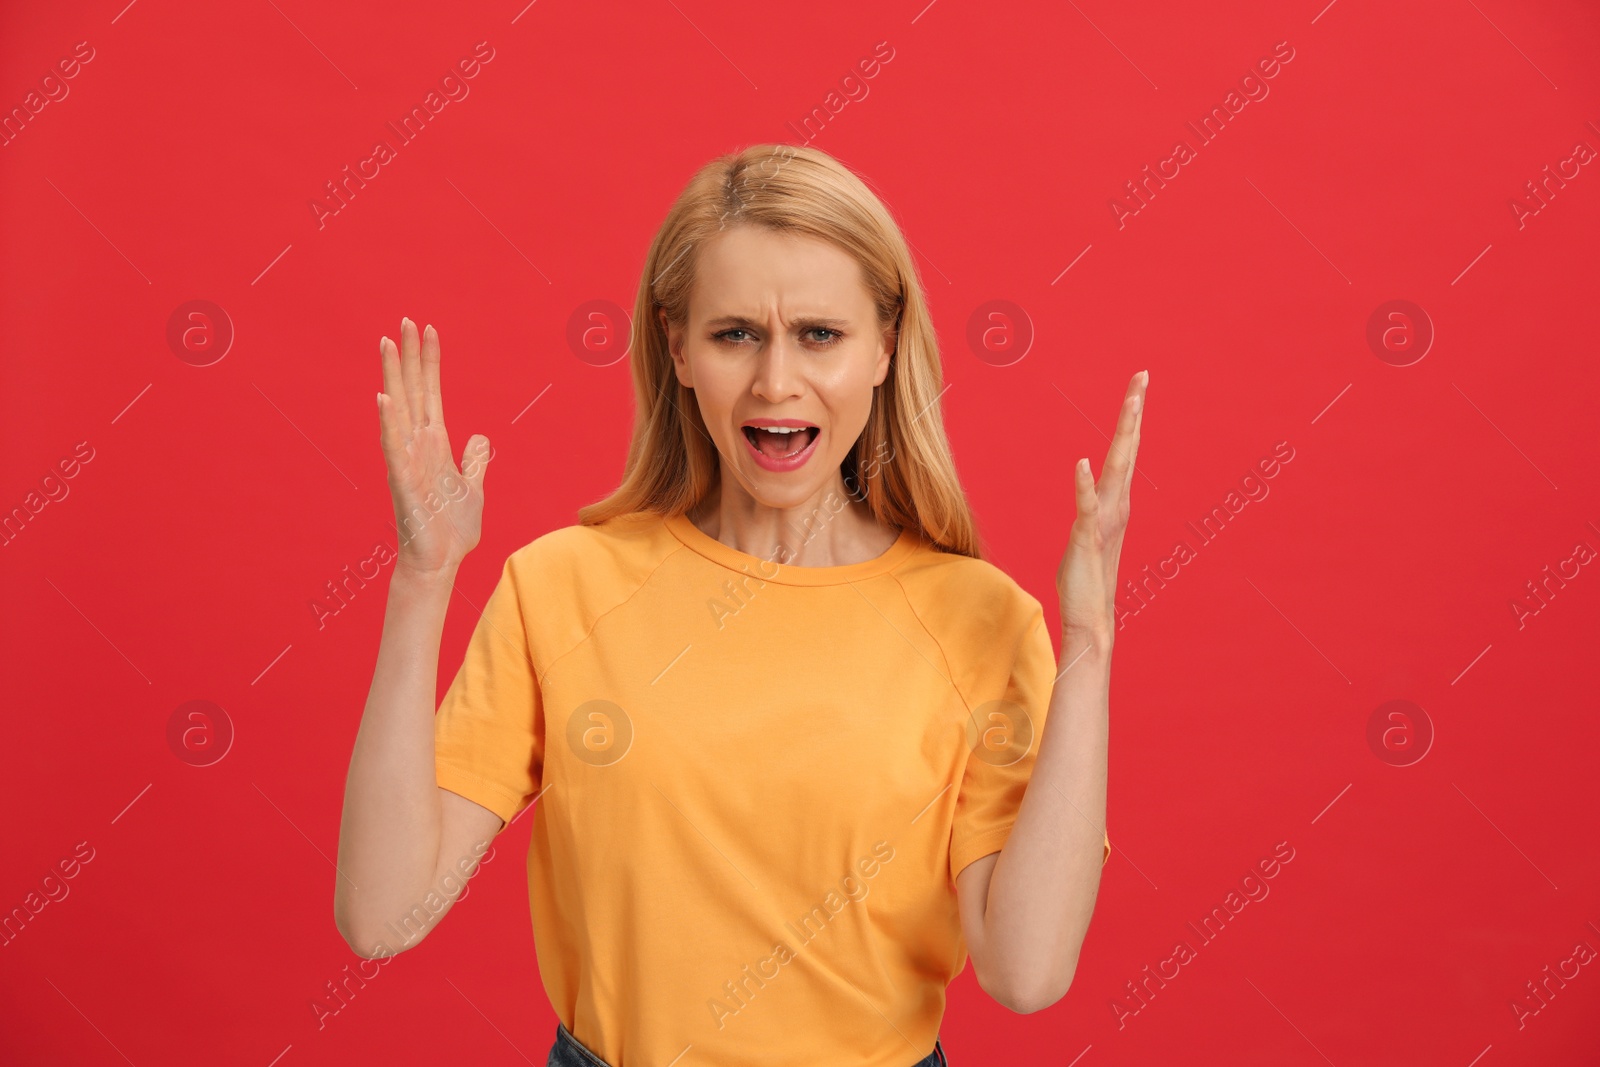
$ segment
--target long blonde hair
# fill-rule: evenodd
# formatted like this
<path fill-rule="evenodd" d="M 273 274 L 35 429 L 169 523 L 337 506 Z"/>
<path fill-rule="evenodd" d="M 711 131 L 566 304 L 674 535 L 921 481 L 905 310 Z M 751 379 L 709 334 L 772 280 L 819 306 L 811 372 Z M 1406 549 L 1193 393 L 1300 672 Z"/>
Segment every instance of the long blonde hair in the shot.
<path fill-rule="evenodd" d="M 635 299 L 629 359 L 636 401 L 633 434 L 622 481 L 612 494 L 579 510 L 579 523 L 592 526 L 622 515 L 645 511 L 671 515 L 687 512 L 717 483 L 720 460 L 692 392 L 677 380 L 657 310 L 663 308 L 673 326 L 686 324 L 699 250 L 722 231 L 735 225 L 752 225 L 825 239 L 858 259 L 883 331 L 895 325 L 897 341 L 885 381 L 875 389 L 866 427 L 840 469 L 853 498 L 864 500 L 880 524 L 917 530 L 944 551 L 983 558 L 975 521 L 958 477 L 939 410 L 943 370 L 922 286 L 904 238 L 889 211 L 858 177 L 831 156 L 810 146 L 761 144 L 717 158 L 700 169 L 677 198 L 651 244 Z"/>

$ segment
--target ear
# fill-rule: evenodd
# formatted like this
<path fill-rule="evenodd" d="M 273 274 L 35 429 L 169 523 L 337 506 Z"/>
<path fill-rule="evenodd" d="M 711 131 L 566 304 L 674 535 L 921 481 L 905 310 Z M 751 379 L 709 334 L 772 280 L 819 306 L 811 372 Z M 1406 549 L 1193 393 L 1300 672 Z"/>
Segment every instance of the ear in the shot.
<path fill-rule="evenodd" d="M 683 332 L 669 324 L 665 308 L 657 307 L 658 320 L 667 340 L 668 351 L 673 361 L 675 373 L 680 383 L 687 388 L 693 388 L 692 378 L 687 360 L 682 354 Z"/>
<path fill-rule="evenodd" d="M 892 357 L 898 349 L 898 323 L 884 332 L 875 369 L 874 386 L 881 385 L 886 378 Z"/>

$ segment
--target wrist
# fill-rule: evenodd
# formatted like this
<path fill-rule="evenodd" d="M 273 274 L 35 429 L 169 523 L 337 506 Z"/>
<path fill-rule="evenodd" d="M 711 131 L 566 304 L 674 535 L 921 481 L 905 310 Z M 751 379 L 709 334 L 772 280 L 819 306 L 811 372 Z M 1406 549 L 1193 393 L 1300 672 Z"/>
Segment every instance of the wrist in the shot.
<path fill-rule="evenodd" d="M 1092 628 L 1072 626 L 1061 629 L 1060 637 L 1061 661 L 1065 663 L 1075 660 L 1080 663 L 1087 661 L 1109 662 L 1114 643 L 1114 631 L 1109 628 Z"/>
<path fill-rule="evenodd" d="M 436 568 L 422 568 L 401 559 L 397 561 L 391 576 L 391 586 L 401 586 L 408 590 L 426 593 L 441 590 L 448 591 L 453 588 L 456 575 L 459 568 L 459 561 Z"/>

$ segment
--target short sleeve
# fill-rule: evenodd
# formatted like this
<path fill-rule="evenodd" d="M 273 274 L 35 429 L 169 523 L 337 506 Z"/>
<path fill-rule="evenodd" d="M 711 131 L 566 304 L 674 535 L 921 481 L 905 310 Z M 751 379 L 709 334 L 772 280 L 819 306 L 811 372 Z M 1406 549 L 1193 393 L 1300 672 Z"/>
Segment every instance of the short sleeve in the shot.
<path fill-rule="evenodd" d="M 506 560 L 499 578 L 473 630 L 461 664 L 440 705 L 435 720 L 436 784 L 488 808 L 508 823 L 530 804 L 540 788 L 543 751 L 543 715 L 535 666 L 530 649 L 515 554 Z"/>
<path fill-rule="evenodd" d="M 974 707 L 966 730 L 969 752 L 957 799 L 950 844 L 950 876 L 953 881 L 971 862 L 1002 849 L 1011 832 L 1034 767 L 1055 682 L 1056 660 L 1041 608 L 1036 607 L 1026 633 L 1017 647 L 1001 694 L 985 697 Z M 1110 856 L 1109 837 L 1104 834 L 1103 867 Z"/>

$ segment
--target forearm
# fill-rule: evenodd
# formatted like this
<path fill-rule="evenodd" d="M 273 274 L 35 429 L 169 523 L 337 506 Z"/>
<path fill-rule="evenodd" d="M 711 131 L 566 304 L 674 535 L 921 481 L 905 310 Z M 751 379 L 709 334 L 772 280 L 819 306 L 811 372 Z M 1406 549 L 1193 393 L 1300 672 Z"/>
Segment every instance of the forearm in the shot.
<path fill-rule="evenodd" d="M 1108 744 L 1108 699 L 1111 647 L 1109 634 L 1092 639 L 1084 633 L 1065 634 L 1040 747 L 1015 824 L 992 872 L 985 912 L 985 951 L 990 969 L 1017 1000 L 1035 1010 L 1059 999 L 1069 987 L 1097 899 L 1104 854 Z"/>
<path fill-rule="evenodd" d="M 340 931 L 358 950 L 369 946 L 377 930 L 406 913 L 428 891 L 439 862 L 443 818 L 435 768 L 434 718 L 438 660 L 443 626 L 455 572 L 423 577 L 398 568 L 391 576 L 380 645 L 369 694 L 356 737 L 348 771 L 339 837 L 334 914 Z"/>

